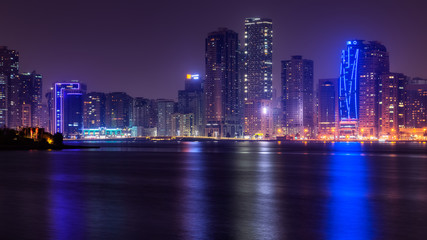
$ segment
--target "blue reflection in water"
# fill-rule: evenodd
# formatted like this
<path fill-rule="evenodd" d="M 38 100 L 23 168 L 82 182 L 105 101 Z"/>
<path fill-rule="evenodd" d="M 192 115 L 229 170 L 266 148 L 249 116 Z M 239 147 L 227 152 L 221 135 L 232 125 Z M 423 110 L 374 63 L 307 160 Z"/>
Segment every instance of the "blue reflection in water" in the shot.
<path fill-rule="evenodd" d="M 64 161 L 59 153 L 55 153 L 53 158 L 51 160 L 51 167 L 50 180 L 51 184 L 50 189 L 50 217 L 51 239 L 59 240 L 70 239 L 84 239 L 85 219 L 85 215 L 81 208 L 84 203 L 81 193 L 83 189 L 79 189 L 81 187 L 81 175 L 78 175 L 79 169 L 67 168 L 66 161 Z"/>
<path fill-rule="evenodd" d="M 184 230 L 184 239 L 205 239 L 208 235 L 207 231 L 209 226 L 206 202 L 206 193 L 205 164 L 203 154 L 200 154 L 201 150 L 201 143 L 197 142 L 189 142 L 185 144 L 183 151 L 189 153 L 184 160 L 184 167 L 185 169 L 181 188 L 183 189 L 181 202 L 183 202 L 183 220 L 182 222 Z"/>
<path fill-rule="evenodd" d="M 346 240 L 366 240 L 374 238 L 372 231 L 373 229 L 370 209 L 368 200 L 369 188 L 367 159 L 363 156 L 357 155 L 333 155 L 331 158 L 329 175 L 331 176 L 330 185 L 331 200 L 328 207 L 329 214 L 329 219 L 327 222 L 328 227 L 327 231 L 329 236 L 327 239 Z M 335 149 L 338 151 L 343 151 L 343 149 L 352 149 L 361 147 L 351 143 L 336 143 Z"/>
<path fill-rule="evenodd" d="M 201 152 L 201 147 L 202 143 L 200 142 L 183 142 L 184 147 L 183 151 L 186 152 L 192 152 L 197 153 Z"/>
<path fill-rule="evenodd" d="M 337 152 L 343 152 L 349 154 L 347 155 L 351 155 L 353 151 L 354 152 L 360 152 L 363 148 L 364 144 L 363 143 L 353 142 L 338 142 L 331 145 L 333 146 L 333 150 Z"/>

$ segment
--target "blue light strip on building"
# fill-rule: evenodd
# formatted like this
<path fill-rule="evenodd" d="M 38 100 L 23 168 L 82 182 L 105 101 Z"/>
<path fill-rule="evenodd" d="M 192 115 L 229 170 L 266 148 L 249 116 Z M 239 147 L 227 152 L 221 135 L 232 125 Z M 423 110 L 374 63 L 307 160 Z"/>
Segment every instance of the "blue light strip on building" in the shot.
<path fill-rule="evenodd" d="M 358 71 L 359 53 L 359 49 L 356 50 L 355 64 L 354 81 L 354 92 L 355 106 L 355 110 L 354 108 L 356 115 L 355 113 L 355 118 L 358 119 L 358 106 L 359 108 L 358 99 L 358 87 L 357 89 L 358 83 Z"/>
<path fill-rule="evenodd" d="M 80 90 L 80 83 L 55 83 L 55 132 L 63 133 L 64 131 L 64 121 L 63 117 L 64 113 L 64 101 L 65 97 L 64 92 L 66 90 Z M 72 94 L 74 93 L 69 93 Z"/>
<path fill-rule="evenodd" d="M 339 112 L 341 120 L 358 120 L 358 84 L 359 80 L 358 71 L 359 59 L 360 51 L 359 46 L 357 41 L 347 41 L 347 49 L 342 51 L 340 70 L 339 89 L 339 104 L 340 108 Z"/>

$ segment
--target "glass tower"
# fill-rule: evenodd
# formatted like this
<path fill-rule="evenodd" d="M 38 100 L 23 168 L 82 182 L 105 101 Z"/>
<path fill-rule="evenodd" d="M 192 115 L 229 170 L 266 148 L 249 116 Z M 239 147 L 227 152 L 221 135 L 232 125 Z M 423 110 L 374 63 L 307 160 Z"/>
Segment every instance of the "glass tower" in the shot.
<path fill-rule="evenodd" d="M 339 84 L 339 107 L 340 129 L 340 136 L 356 137 L 358 135 L 362 137 L 371 138 L 378 137 L 378 132 L 380 113 L 381 85 L 381 75 L 389 72 L 389 58 L 385 46 L 375 41 L 352 40 L 347 42 L 347 49 L 342 51 L 341 60 Z"/>
<path fill-rule="evenodd" d="M 245 44 L 244 48 L 245 60 L 245 69 L 244 84 L 245 100 L 260 100 L 264 99 L 268 100 L 272 100 L 272 59 L 273 37 L 272 20 L 264 18 L 246 18 L 245 23 Z"/>
<path fill-rule="evenodd" d="M 359 64 L 359 59 L 363 50 L 363 43 L 360 41 L 347 41 L 347 49 L 342 51 L 341 60 L 340 70 L 339 87 L 339 112 L 340 120 L 358 120 L 359 102 L 359 98 L 358 94 L 359 90 L 359 75 L 358 71 L 359 69 L 358 62 Z"/>
<path fill-rule="evenodd" d="M 205 114 L 206 127 L 205 128 L 205 135 L 216 137 L 235 137 L 242 134 L 241 115 L 241 110 L 239 72 L 239 48 L 238 34 L 230 29 L 222 28 L 210 33 L 206 39 L 205 58 L 205 62 L 206 76 L 204 84 Z"/>

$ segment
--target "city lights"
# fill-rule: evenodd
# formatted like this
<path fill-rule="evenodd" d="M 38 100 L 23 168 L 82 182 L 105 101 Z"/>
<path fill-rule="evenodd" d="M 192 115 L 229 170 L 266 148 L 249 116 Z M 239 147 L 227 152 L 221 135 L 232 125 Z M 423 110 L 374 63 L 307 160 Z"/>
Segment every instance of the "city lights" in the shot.
<path fill-rule="evenodd" d="M 124 92 L 103 93 L 99 92 L 86 93 L 86 85 L 77 81 L 56 82 L 47 94 L 47 103 L 42 102 L 42 75 L 34 73 L 19 73 L 19 57 L 16 50 L 0 47 L 1 66 L 0 79 L 0 124 L 11 128 L 41 126 L 53 133 L 60 132 L 67 138 L 111 138 L 161 136 L 200 137 L 254 139 L 275 139 L 279 136 L 289 139 L 305 139 L 371 141 L 423 140 L 427 138 L 426 127 L 426 111 L 427 79 L 411 78 L 403 74 L 390 71 L 389 55 L 385 46 L 378 41 L 348 40 L 342 52 L 338 78 L 329 78 L 314 80 L 314 61 L 297 55 L 281 62 L 281 86 L 279 95 L 273 96 L 272 74 L 273 65 L 272 50 L 273 42 L 272 19 L 255 17 L 244 19 L 244 43 L 241 49 L 237 32 L 224 28 L 208 33 L 205 40 L 205 74 L 189 73 L 185 75 L 185 90 L 178 90 L 178 101 L 171 99 L 149 99 L 142 97 L 132 97 Z M 104 129 L 120 129 L 121 133 L 111 132 Z"/>

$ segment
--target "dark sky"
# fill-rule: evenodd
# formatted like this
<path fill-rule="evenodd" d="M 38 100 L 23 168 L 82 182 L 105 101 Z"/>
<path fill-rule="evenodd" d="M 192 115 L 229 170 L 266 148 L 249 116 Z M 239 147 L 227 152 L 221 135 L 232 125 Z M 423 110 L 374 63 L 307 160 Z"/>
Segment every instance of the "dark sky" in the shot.
<path fill-rule="evenodd" d="M 274 39 L 274 83 L 276 88 L 280 86 L 280 61 L 287 59 L 292 55 L 302 55 L 306 58 L 314 60 L 315 68 L 315 81 L 319 78 L 338 77 L 340 52 L 345 46 L 346 40 L 353 39 L 378 40 L 385 45 L 390 53 L 391 71 L 404 73 L 412 77 L 427 77 L 427 0 L 353 0 L 289 0 L 273 1 L 269 0 L 245 1 L 222 0 L 136 1 L 118 0 L 113 2 L 103 1 L 34 1 L 10 0 L 0 2 L 0 44 L 20 51 L 21 71 L 36 71 L 44 75 L 44 89 L 47 90 L 53 82 L 77 79 L 87 83 L 89 91 L 126 91 L 131 95 L 152 98 L 176 98 L 178 89 L 183 89 L 185 73 L 204 73 L 204 40 L 208 32 L 215 30 L 219 27 L 227 27 L 238 32 L 242 40 L 245 17 L 268 17 L 273 19 Z"/>

